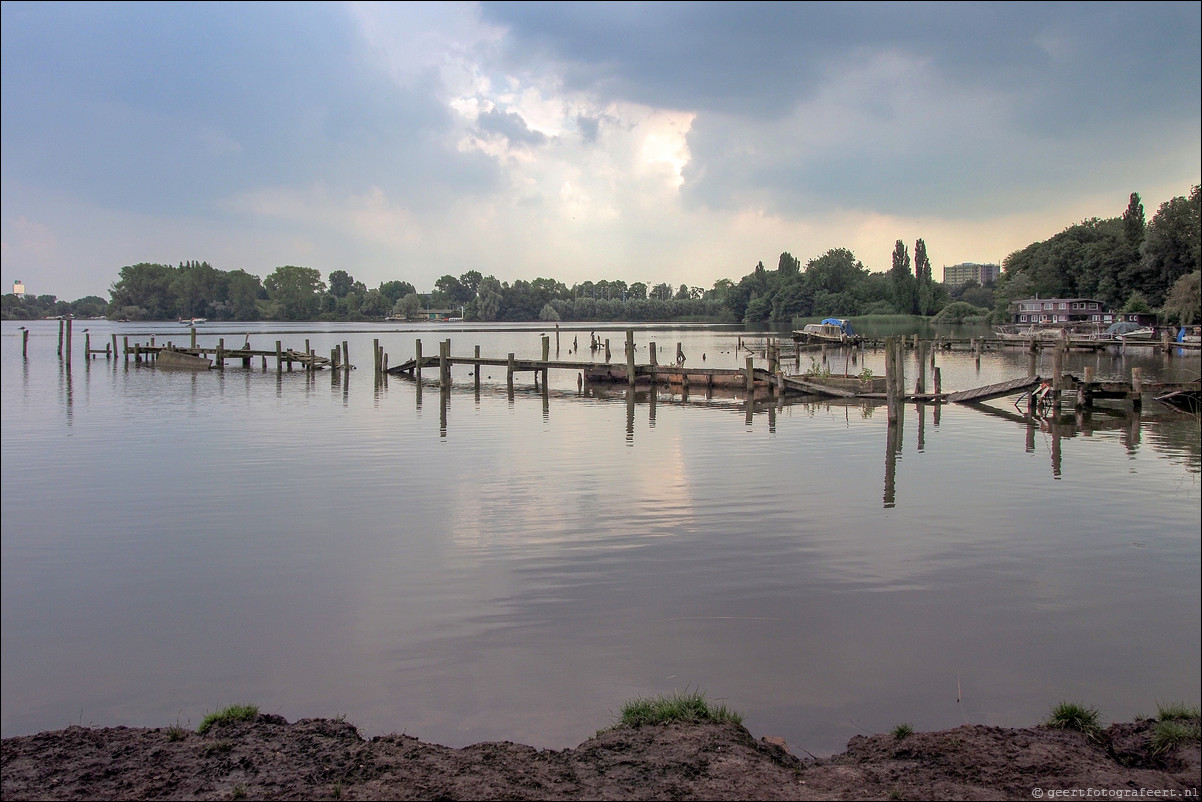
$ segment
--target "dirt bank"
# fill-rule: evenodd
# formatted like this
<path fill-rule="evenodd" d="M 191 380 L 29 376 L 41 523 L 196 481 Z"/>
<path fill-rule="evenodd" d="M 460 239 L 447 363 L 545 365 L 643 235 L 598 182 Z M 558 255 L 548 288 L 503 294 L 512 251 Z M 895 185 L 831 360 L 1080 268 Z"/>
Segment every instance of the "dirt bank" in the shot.
<path fill-rule="evenodd" d="M 1202 767 L 1197 740 L 1156 755 L 1150 747 L 1151 721 L 1114 724 L 1092 739 L 1078 732 L 1044 728 L 1007 729 L 970 725 L 943 732 L 853 737 L 844 753 L 825 759 L 802 759 L 735 724 L 664 725 L 609 730 L 571 750 L 540 750 L 513 743 L 483 743 L 455 750 L 401 734 L 364 740 L 350 723 L 312 718 L 291 723 L 276 715 L 259 715 L 251 721 L 218 723 L 203 735 L 174 728 L 73 728 L 2 740 L 2 796 L 5 800 L 36 799 L 465 799 L 749 799 L 1034 799 L 1075 791 L 1079 797 L 1117 798 L 1122 794 L 1196 799 Z"/>

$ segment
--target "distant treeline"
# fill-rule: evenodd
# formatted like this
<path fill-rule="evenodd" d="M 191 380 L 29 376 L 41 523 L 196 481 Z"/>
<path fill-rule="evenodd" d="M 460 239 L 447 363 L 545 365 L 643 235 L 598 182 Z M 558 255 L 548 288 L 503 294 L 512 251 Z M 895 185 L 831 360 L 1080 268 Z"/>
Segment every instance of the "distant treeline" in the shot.
<path fill-rule="evenodd" d="M 1166 322 L 1196 323 L 1200 314 L 1200 199 L 1197 185 L 1188 195 L 1165 202 L 1147 224 L 1139 195 L 1133 193 L 1122 217 L 1084 221 L 1006 257 L 997 283 L 983 287 L 975 282 L 951 288 L 934 281 L 925 241 L 915 242 L 912 263 L 908 246 L 898 239 L 888 272 L 872 273 L 847 249 L 834 249 L 803 263 L 786 251 L 772 270 L 761 263 L 737 281 L 722 278 L 710 288 L 604 280 L 567 285 L 550 277 L 509 283 L 471 269 L 458 277 L 443 275 L 430 292 L 420 293 L 406 280 L 391 280 L 370 289 L 344 270 L 333 270 L 324 280 L 317 268 L 280 266 L 264 279 L 240 269 L 223 271 L 205 262 L 182 262 L 177 266 L 143 263 L 122 267 L 107 302 L 93 295 L 70 303 L 49 296 L 3 296 L 4 319 L 29 319 L 66 315 L 134 320 L 160 320 L 201 317 L 213 320 L 361 321 L 395 317 L 418 318 L 438 314 L 478 321 L 644 321 L 789 322 L 804 317 L 909 314 L 949 319 L 1005 319 L 1010 301 L 1031 297 L 1090 297 L 1125 311 L 1158 311 Z"/>

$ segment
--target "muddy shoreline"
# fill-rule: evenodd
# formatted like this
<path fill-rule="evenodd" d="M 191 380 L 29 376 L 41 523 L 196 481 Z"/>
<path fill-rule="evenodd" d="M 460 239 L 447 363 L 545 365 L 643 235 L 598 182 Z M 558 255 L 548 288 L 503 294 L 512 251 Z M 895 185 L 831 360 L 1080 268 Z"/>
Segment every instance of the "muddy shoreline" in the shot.
<path fill-rule="evenodd" d="M 1147 796 L 1184 799 L 1198 796 L 1202 764 L 1196 739 L 1159 752 L 1152 748 L 1153 720 L 1116 723 L 1094 734 L 1039 726 L 1018 729 L 968 725 L 941 732 L 855 736 L 844 752 L 824 759 L 799 758 L 777 739 L 756 738 L 741 725 L 704 723 L 612 728 L 569 750 L 541 750 L 509 742 L 480 743 L 459 750 L 396 734 L 365 739 L 345 720 L 305 719 L 290 723 L 278 715 L 260 714 L 245 722 L 218 722 L 203 734 L 176 728 L 80 727 L 3 739 L 0 797 L 6 800 L 147 799 L 182 800 L 265 799 L 715 799 L 1014 799 Z"/>

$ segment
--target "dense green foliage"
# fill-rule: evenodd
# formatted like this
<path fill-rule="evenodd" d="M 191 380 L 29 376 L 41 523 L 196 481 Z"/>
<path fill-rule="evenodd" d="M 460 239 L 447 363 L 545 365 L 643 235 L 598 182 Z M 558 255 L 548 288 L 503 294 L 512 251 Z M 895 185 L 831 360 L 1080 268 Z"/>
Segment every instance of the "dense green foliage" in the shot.
<path fill-rule="evenodd" d="M 214 320 L 356 320 L 443 315 L 481 321 L 657 321 L 778 322 L 823 316 L 910 315 L 933 316 L 953 304 L 941 321 L 980 316 L 979 308 L 993 309 L 993 317 L 1005 319 L 1009 302 L 1028 297 L 1089 297 L 1126 311 L 1158 311 L 1167 323 L 1197 323 L 1202 312 L 1199 296 L 1199 186 L 1188 195 L 1165 202 L 1147 225 L 1139 195 L 1132 193 L 1122 217 L 1085 220 L 1042 242 L 1034 243 L 1006 257 L 997 285 L 984 287 L 972 281 L 952 289 L 934 281 L 926 241 L 915 241 L 912 261 L 906 243 L 897 240 L 888 272 L 872 273 L 848 249 L 836 248 L 805 262 L 784 251 L 774 271 L 759 263 L 739 280 L 721 279 L 709 289 L 617 280 L 587 281 L 571 286 L 550 278 L 504 282 L 475 270 L 439 277 L 431 291 L 422 295 L 408 280 L 389 280 L 370 290 L 343 268 L 332 271 L 324 282 L 318 269 L 291 265 L 278 267 L 263 280 L 242 270 L 222 271 L 205 262 L 182 262 L 177 266 L 143 263 L 123 267 L 110 289 L 111 301 L 92 296 L 68 303 L 51 296 L 3 296 L 4 319 L 29 319 L 68 315 L 135 320 L 205 317 Z"/>
<path fill-rule="evenodd" d="M 1164 203 L 1145 227 L 1139 195 L 1133 194 L 1122 218 L 1085 220 L 1043 242 L 1034 243 L 1006 257 L 995 294 L 995 314 L 1001 316 L 1011 301 L 1026 297 L 1096 298 L 1115 310 L 1143 304 L 1148 311 L 1161 308 L 1179 280 L 1199 270 L 1200 208 L 1199 186 L 1195 186 L 1188 197 L 1178 197 Z M 1172 316 L 1178 318 L 1188 305 L 1180 306 L 1180 299 Z M 1173 322 L 1196 322 L 1196 311 L 1191 319 Z"/>

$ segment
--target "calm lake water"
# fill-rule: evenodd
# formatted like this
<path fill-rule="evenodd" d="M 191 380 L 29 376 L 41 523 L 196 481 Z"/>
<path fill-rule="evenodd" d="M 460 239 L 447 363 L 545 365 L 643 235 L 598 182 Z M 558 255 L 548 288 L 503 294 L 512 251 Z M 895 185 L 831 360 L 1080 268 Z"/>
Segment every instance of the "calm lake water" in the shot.
<path fill-rule="evenodd" d="M 303 347 L 306 338 L 320 355 L 346 340 L 356 369 L 347 376 L 241 368 L 197 374 L 82 357 L 85 326 L 100 349 L 111 335 L 187 343 L 180 325 L 76 321 L 71 371 L 57 359 L 58 322 L 36 321 L 23 360 L 19 322 L 2 326 L 2 732 L 5 737 L 72 725 L 193 726 L 217 708 L 246 701 L 291 719 L 344 716 L 368 736 L 396 731 L 453 746 L 498 739 L 556 748 L 576 745 L 610 722 L 626 698 L 696 688 L 740 711 L 753 735 L 783 735 L 798 754 L 840 752 L 850 736 L 909 723 L 917 729 L 1036 723 L 1060 700 L 1083 700 L 1111 721 L 1154 712 L 1157 701 L 1200 701 L 1200 423 L 1149 399 L 1136 419 L 1121 402 L 1082 421 L 1054 426 L 1022 420 L 1011 398 L 991 402 L 987 411 L 953 405 L 906 408 L 897 447 L 890 448 L 884 407 L 811 401 L 745 403 L 741 393 L 627 393 L 623 385 L 578 393 L 576 373 L 554 371 L 546 398 L 521 374 L 510 400 L 503 369 L 485 368 L 479 395 L 464 367 L 449 395 L 395 377 L 378 386 L 370 375 L 372 339 L 379 339 L 394 365 L 449 336 L 454 354 L 538 357 L 540 326 L 272 324 L 208 324 L 197 329 L 202 344 Z M 680 342 L 692 365 L 742 367 L 737 338 L 762 339 L 734 327 L 638 327 L 637 344 L 657 341 L 664 361 Z M 1070 372 L 1092 364 L 1098 376 L 1192 379 L 1200 373 L 1199 356 L 1134 350 L 1070 355 Z M 1018 349 L 985 355 L 979 367 L 962 352 L 937 355 L 946 391 L 1027 375 L 1027 357 Z M 560 358 L 596 330 L 622 362 L 623 327 L 562 327 Z M 870 351 L 849 372 L 883 372 L 883 353 Z M 1036 369 L 1050 375 L 1050 353 Z"/>

